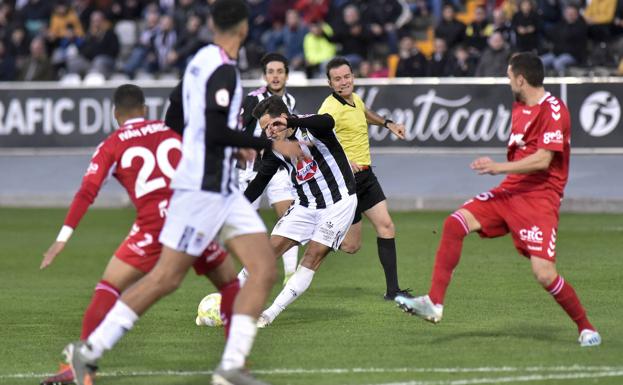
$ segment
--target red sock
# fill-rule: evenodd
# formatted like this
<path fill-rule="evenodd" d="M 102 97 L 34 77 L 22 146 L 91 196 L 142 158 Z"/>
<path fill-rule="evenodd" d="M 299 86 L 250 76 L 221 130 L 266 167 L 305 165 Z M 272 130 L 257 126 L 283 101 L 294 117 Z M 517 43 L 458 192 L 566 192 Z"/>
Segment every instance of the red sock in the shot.
<path fill-rule="evenodd" d="M 459 261 L 461 254 L 463 240 L 469 232 L 467 222 L 461 213 L 455 212 L 447 217 L 444 224 L 441 241 L 435 257 L 435 262 L 432 277 L 431 287 L 429 291 L 429 296 L 434 304 L 443 304 L 446 290 L 450 282 L 453 271 Z"/>
<path fill-rule="evenodd" d="M 559 275 L 546 289 L 554 298 L 576 324 L 580 333 L 583 329 L 595 330 L 594 328 L 587 318 L 585 310 L 572 286 L 568 283 Z"/>
<path fill-rule="evenodd" d="M 231 317 L 232 317 L 234 301 L 240 289 L 239 279 L 235 278 L 234 280 L 220 287 L 219 290 L 222 296 L 221 301 L 220 312 L 224 327 L 225 335 L 226 340 L 229 334 Z"/>
<path fill-rule="evenodd" d="M 90 303 L 84 315 L 83 319 L 82 332 L 80 338 L 82 340 L 86 340 L 90 334 L 94 331 L 104 318 L 109 311 L 114 305 L 120 294 L 119 290 L 104 280 L 102 280 L 96 285 L 94 294 Z"/>

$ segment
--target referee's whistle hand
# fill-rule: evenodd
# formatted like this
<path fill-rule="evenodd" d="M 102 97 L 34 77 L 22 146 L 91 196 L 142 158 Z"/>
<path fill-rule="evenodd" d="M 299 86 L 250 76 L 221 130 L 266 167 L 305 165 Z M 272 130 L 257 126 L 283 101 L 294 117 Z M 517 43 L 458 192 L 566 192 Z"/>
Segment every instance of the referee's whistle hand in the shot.
<path fill-rule="evenodd" d="M 400 124 L 391 122 L 393 123 L 388 123 L 387 128 L 394 134 L 398 137 L 403 140 L 405 139 L 405 128 L 404 124 Z"/>

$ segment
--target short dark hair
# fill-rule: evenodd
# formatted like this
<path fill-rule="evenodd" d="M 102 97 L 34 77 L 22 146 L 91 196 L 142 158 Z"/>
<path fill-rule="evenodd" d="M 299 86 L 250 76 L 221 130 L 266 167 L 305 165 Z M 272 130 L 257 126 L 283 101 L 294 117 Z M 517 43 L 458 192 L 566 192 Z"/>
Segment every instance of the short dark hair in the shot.
<path fill-rule="evenodd" d="M 337 68 L 343 65 L 347 65 L 351 71 L 352 73 L 352 67 L 350 63 L 346 58 L 338 56 L 334 58 L 329 61 L 326 67 L 326 74 L 328 79 L 331 80 L 330 75 L 330 70 Z"/>
<path fill-rule="evenodd" d="M 224 32 L 230 30 L 241 22 L 249 17 L 249 10 L 245 0 L 216 0 L 211 7 L 211 16 L 214 24 L 217 29 Z"/>
<path fill-rule="evenodd" d="M 252 114 L 254 118 L 259 120 L 263 115 L 267 114 L 271 117 L 277 117 L 284 113 L 289 115 L 289 111 L 287 105 L 283 101 L 281 96 L 273 95 L 269 97 L 264 99 L 253 109 Z"/>
<path fill-rule="evenodd" d="M 261 58 L 260 63 L 262 67 L 263 73 L 266 74 L 267 68 L 267 64 L 270 62 L 280 62 L 284 65 L 286 73 L 287 75 L 289 72 L 289 65 L 288 61 L 286 57 L 279 53 L 273 52 L 271 52 L 266 54 Z"/>
<path fill-rule="evenodd" d="M 511 70 L 515 76 L 522 75 L 531 87 L 538 87 L 543 86 L 544 74 L 544 69 L 542 61 L 537 55 L 531 52 L 521 52 L 512 56 L 509 63 Z"/>
<path fill-rule="evenodd" d="M 145 104 L 145 97 L 143 92 L 141 88 L 133 84 L 125 84 L 118 87 L 115 91 L 113 97 L 113 101 L 115 109 L 122 112 L 134 111 L 143 108 Z"/>

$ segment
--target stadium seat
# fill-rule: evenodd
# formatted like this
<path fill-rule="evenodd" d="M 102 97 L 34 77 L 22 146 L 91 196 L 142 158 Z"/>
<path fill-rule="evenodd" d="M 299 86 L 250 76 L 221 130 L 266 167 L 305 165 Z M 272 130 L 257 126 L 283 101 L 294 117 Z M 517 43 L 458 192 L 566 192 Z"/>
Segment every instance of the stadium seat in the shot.
<path fill-rule="evenodd" d="M 110 76 L 109 80 L 111 81 L 120 82 L 126 82 L 130 80 L 128 76 L 129 75 L 127 75 L 123 73 L 114 73 Z"/>
<path fill-rule="evenodd" d="M 142 71 L 138 71 L 140 72 L 137 72 L 134 79 L 138 81 L 139 80 L 154 80 L 155 78 L 153 74 L 146 72 Z"/>
<path fill-rule="evenodd" d="M 123 47 L 130 47 L 134 46 L 137 41 L 137 26 L 136 22 L 128 20 L 120 20 L 115 26 L 115 32 L 119 40 L 120 45 Z"/>
<path fill-rule="evenodd" d="M 106 81 L 105 76 L 102 74 L 98 72 L 89 72 L 85 77 L 83 81 L 83 84 L 87 86 L 99 86 L 103 85 Z"/>
<path fill-rule="evenodd" d="M 79 74 L 75 73 L 67 73 L 60 78 L 59 83 L 64 86 L 77 86 L 81 85 L 82 80 Z"/>
<path fill-rule="evenodd" d="M 304 71 L 291 71 L 288 76 L 288 83 L 291 84 L 299 84 L 304 83 L 308 80 Z"/>

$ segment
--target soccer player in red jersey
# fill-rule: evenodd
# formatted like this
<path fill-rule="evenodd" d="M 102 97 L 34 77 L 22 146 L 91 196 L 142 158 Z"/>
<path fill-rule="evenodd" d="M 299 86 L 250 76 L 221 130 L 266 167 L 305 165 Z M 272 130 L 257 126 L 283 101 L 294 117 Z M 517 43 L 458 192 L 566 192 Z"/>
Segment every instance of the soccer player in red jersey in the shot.
<path fill-rule="evenodd" d="M 100 323 L 115 303 L 121 292 L 137 281 L 154 267 L 161 253 L 162 247 L 158 240 L 164 221 L 168 204 L 172 191 L 169 187 L 171 177 L 181 158 L 181 137 L 161 121 L 144 119 L 146 107 L 142 90 L 136 86 L 127 84 L 119 87 L 114 94 L 115 117 L 120 127 L 99 145 L 92 158 L 79 189 L 72 202 L 62 228 L 56 240 L 45 253 L 41 268 L 46 268 L 64 248 L 72 233 L 93 202 L 106 179 L 111 173 L 124 187 L 137 211 L 137 216 L 129 234 L 112 256 L 101 279 L 95 287 L 95 292 L 83 318 L 81 339 L 85 340 Z M 207 275 L 222 293 L 223 312 L 229 319 L 239 286 L 233 264 L 224 249 L 213 242 L 193 266 L 198 275 Z M 59 373 L 42 381 L 41 384 L 70 384 L 75 380 L 68 365 L 61 365 Z"/>
<path fill-rule="evenodd" d="M 530 260 L 533 273 L 538 281 L 553 297 L 578 326 L 580 346 L 595 346 L 601 344 L 601 337 L 589 321 L 585 311 L 573 287 L 558 274 L 556 268 L 556 244 L 560 202 L 568 177 L 570 150 L 570 119 L 568 109 L 561 100 L 545 91 L 543 86 L 544 72 L 542 62 L 536 55 L 529 53 L 518 53 L 511 58 L 507 71 L 515 101 L 512 111 L 512 129 L 509 142 L 506 162 L 496 162 L 488 157 L 481 157 L 472 162 L 471 167 L 480 174 L 508 174 L 499 186 L 468 201 L 445 220 L 440 245 L 436 254 L 431 286 L 428 295 L 413 298 L 397 297 L 396 302 L 404 310 L 434 323 L 441 321 L 445 293 L 460 258 L 463 240 L 470 232 L 478 232 L 481 237 L 492 238 L 511 233 L 517 251 Z"/>

